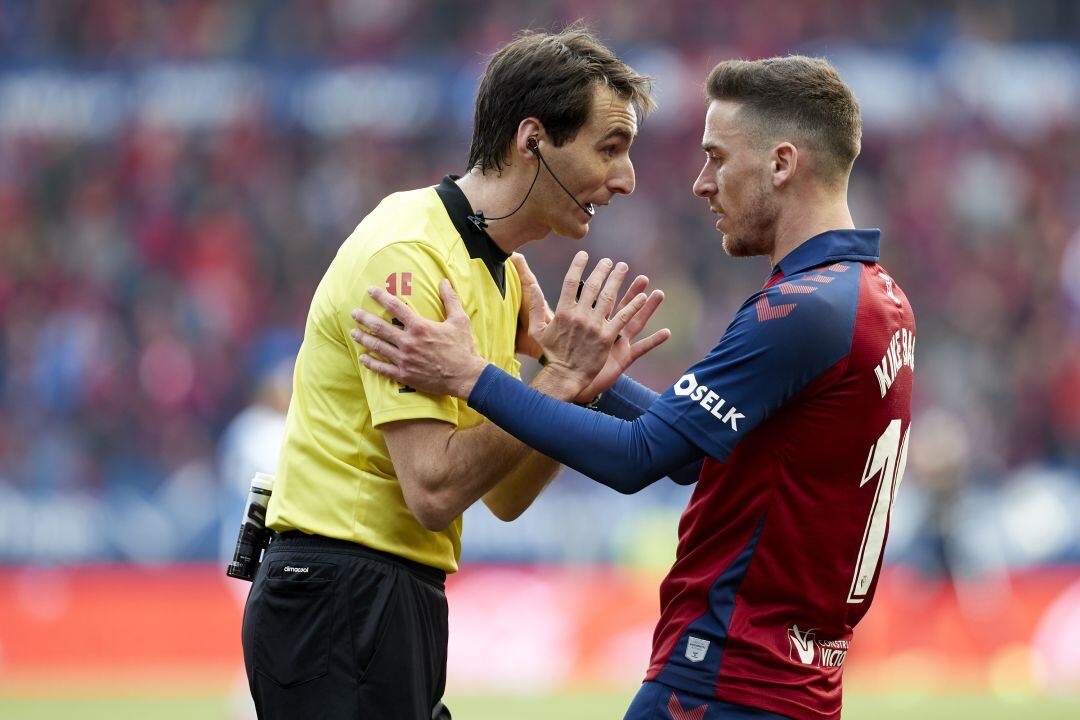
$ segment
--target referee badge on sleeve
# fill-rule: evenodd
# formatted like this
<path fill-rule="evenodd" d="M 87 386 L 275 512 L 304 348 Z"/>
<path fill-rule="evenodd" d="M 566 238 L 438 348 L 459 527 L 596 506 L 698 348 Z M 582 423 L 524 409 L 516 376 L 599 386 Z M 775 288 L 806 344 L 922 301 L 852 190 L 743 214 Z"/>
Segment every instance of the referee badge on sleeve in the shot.
<path fill-rule="evenodd" d="M 398 296 L 410 296 L 412 293 L 412 272 L 395 272 L 389 274 L 385 281 L 385 288 L 391 295 Z"/>

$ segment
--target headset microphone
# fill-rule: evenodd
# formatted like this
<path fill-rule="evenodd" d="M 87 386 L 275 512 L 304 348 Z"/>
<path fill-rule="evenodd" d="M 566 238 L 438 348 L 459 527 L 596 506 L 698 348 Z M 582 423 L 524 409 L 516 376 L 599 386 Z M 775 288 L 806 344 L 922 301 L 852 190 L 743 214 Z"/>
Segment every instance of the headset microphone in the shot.
<path fill-rule="evenodd" d="M 573 194 L 566 187 L 553 172 L 540 151 L 537 136 L 530 136 L 527 140 L 527 146 L 542 163 L 552 177 L 560 187 L 582 211 L 591 217 L 595 215 L 595 208 L 591 202 L 587 205 L 582 205 Z"/>
<path fill-rule="evenodd" d="M 553 172 L 540 151 L 537 136 L 528 136 L 526 146 L 540 161 L 559 186 L 581 210 L 591 217 L 595 215 L 595 208 L 592 203 L 583 206 Z M 475 214 L 467 217 L 480 229 L 486 228 L 489 221 L 505 219 L 511 216 L 520 210 L 527 200 L 539 177 L 540 165 L 538 164 L 536 173 L 525 196 L 516 208 L 506 215 L 490 218 L 485 218 L 482 210 L 477 210 Z"/>

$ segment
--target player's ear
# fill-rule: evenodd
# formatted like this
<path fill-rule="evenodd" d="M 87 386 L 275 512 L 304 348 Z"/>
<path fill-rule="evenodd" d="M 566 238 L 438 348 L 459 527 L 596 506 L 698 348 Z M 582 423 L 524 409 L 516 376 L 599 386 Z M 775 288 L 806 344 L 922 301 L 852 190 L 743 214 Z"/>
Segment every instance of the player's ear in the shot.
<path fill-rule="evenodd" d="M 514 159 L 522 159 L 525 166 L 537 162 L 534 152 L 529 146 L 529 137 L 535 137 L 538 141 L 544 139 L 544 131 L 542 123 L 536 118 L 530 116 L 520 122 L 515 137 L 514 146 L 512 154 Z"/>
<path fill-rule="evenodd" d="M 779 189 L 788 183 L 795 174 L 798 163 L 798 150 L 791 142 L 783 142 L 772 149 L 770 159 L 770 167 L 773 187 Z"/>

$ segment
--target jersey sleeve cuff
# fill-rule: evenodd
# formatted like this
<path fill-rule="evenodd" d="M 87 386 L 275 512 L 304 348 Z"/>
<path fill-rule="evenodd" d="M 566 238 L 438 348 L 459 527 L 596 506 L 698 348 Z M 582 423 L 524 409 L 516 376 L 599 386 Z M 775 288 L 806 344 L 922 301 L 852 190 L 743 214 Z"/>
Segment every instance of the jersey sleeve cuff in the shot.
<path fill-rule="evenodd" d="M 500 376 L 506 376 L 507 379 L 513 379 L 511 375 L 498 367 L 492 363 L 488 363 L 477 380 L 467 400 L 468 405 L 482 414 L 485 401 L 492 388 L 503 378 Z"/>
<path fill-rule="evenodd" d="M 372 425 L 376 427 L 386 423 L 405 420 L 430 419 L 456 424 L 458 417 L 456 409 L 448 408 L 430 404 L 414 404 L 394 407 L 372 413 Z"/>

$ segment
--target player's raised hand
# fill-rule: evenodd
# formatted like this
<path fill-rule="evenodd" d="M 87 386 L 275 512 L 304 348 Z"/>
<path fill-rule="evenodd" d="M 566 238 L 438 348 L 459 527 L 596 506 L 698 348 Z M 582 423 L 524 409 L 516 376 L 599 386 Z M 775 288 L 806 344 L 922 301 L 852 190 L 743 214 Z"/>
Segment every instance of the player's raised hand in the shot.
<path fill-rule="evenodd" d="M 371 287 L 368 291 L 372 298 L 389 312 L 403 327 L 398 327 L 375 315 L 360 309 L 353 310 L 352 317 L 361 326 L 350 331 L 353 340 L 379 357 L 366 353 L 360 354 L 360 361 L 367 368 L 405 385 L 433 394 L 448 395 L 466 399 L 487 363 L 480 356 L 475 347 L 470 321 L 449 281 L 445 278 L 438 287 L 447 314 L 444 322 L 436 322 L 423 317 L 381 287 Z"/>
<path fill-rule="evenodd" d="M 575 399 L 579 402 L 589 402 L 612 386 L 623 372 L 639 358 L 657 347 L 671 337 L 669 328 L 663 328 L 640 340 L 636 340 L 665 298 L 663 292 L 657 289 L 649 293 L 646 301 L 637 311 L 630 315 L 612 347 L 603 367 L 590 383 Z M 618 305 L 616 314 L 625 312 L 633 300 L 641 296 L 648 289 L 649 281 L 647 276 L 639 275 L 632 282 Z"/>

